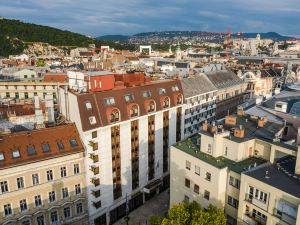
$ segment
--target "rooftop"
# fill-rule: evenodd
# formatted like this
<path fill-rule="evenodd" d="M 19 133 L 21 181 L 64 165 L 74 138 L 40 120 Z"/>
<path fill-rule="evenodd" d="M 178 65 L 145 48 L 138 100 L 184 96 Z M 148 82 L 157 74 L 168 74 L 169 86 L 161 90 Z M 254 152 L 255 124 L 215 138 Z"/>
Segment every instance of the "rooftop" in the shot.
<path fill-rule="evenodd" d="M 238 162 L 230 160 L 222 156 L 216 158 L 212 156 L 200 151 L 200 143 L 199 145 L 200 135 L 198 134 L 195 135 L 189 138 L 174 145 L 174 147 L 203 161 L 211 165 L 220 169 L 226 168 L 227 167 L 231 170 L 237 173 L 241 173 L 248 170 L 250 168 L 252 168 L 266 162 L 264 159 L 253 157 L 243 160 Z"/>
<path fill-rule="evenodd" d="M 296 161 L 295 157 L 287 156 L 278 161 L 276 164 L 271 164 L 269 163 L 255 170 L 249 171 L 245 173 L 248 176 L 256 179 L 271 186 L 283 191 L 300 199 L 300 175 L 295 175 L 294 171 L 295 167 L 295 161 Z"/>

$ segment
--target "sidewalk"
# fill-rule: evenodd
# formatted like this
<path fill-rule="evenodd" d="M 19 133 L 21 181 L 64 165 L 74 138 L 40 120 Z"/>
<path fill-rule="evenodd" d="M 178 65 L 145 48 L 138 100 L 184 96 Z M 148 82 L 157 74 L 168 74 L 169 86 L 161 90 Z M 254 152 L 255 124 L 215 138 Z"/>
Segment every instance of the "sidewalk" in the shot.
<path fill-rule="evenodd" d="M 145 225 L 149 224 L 147 220 L 150 216 L 154 215 L 158 215 L 163 216 L 168 212 L 169 206 L 169 190 L 167 190 L 162 193 L 158 195 L 157 195 L 140 207 L 129 214 L 130 219 L 129 221 L 129 225 Z M 113 224 L 116 225 L 126 225 L 126 224 L 123 218 Z"/>

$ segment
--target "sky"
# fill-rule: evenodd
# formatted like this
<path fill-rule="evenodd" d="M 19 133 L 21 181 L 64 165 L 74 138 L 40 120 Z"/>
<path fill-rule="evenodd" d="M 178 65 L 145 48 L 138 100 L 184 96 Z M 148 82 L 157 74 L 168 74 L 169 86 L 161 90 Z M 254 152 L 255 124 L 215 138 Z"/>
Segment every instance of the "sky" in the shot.
<path fill-rule="evenodd" d="M 101 35 L 116 34 L 130 35 L 142 32 L 181 30 L 206 31 L 226 32 L 230 26 L 232 32 L 265 32 L 274 31 L 284 35 L 292 35 L 300 37 L 300 0 L 187 0 L 0 0 L 0 16 L 13 19 L 19 19 L 23 21 L 55 27 L 96 37 Z"/>

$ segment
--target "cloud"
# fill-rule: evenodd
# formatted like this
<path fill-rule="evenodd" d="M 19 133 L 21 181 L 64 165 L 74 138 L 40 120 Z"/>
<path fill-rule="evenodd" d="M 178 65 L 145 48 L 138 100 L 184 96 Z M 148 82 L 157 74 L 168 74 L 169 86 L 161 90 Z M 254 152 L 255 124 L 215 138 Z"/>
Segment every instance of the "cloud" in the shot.
<path fill-rule="evenodd" d="M 18 19 L 39 24 L 47 25 L 95 36 L 107 34 L 132 34 L 140 32 L 167 30 L 193 30 L 226 31 L 230 26 L 232 31 L 257 32 L 261 32 L 274 31 L 285 34 L 294 34 L 299 32 L 300 10 L 300 4 L 299 0 L 272 0 L 272 2 L 261 0 L 212 0 L 208 1 L 198 0 L 165 0 L 161 1 L 139 0 L 71 0 L 1 0 L 0 5 L 1 16 Z"/>

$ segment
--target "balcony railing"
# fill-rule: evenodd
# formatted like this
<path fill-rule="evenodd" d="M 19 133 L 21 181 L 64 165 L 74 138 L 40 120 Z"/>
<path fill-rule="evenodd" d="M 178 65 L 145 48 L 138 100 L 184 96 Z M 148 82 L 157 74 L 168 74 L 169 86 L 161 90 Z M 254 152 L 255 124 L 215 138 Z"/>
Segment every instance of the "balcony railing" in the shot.
<path fill-rule="evenodd" d="M 267 221 L 265 221 L 267 220 L 263 218 L 256 215 L 254 217 L 252 213 L 247 213 L 245 214 L 244 215 L 243 219 L 247 224 L 252 225 L 265 225 Z"/>
<path fill-rule="evenodd" d="M 267 201 L 265 202 L 261 200 L 256 198 L 252 195 L 246 194 L 246 200 L 256 206 L 266 211 L 267 211 L 268 205 Z"/>

